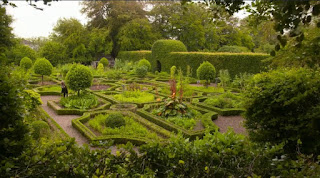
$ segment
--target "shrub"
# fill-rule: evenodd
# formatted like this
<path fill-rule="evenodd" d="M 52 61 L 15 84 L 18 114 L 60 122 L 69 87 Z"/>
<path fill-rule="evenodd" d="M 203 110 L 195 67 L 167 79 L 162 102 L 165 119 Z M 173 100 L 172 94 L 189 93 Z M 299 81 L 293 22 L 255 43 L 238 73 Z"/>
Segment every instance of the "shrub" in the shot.
<path fill-rule="evenodd" d="M 70 64 L 66 64 L 64 65 L 60 68 L 60 72 L 64 78 L 65 77 L 66 77 L 67 74 L 72 67 L 74 65 Z"/>
<path fill-rule="evenodd" d="M 217 52 L 225 52 L 236 53 L 249 52 L 251 51 L 247 48 L 242 46 L 223 46 L 217 50 L 219 51 Z"/>
<path fill-rule="evenodd" d="M 145 66 L 146 66 L 149 72 L 151 69 L 151 65 L 149 61 L 145 59 L 141 59 L 140 61 L 139 59 L 138 66 L 138 67 Z"/>
<path fill-rule="evenodd" d="M 52 64 L 47 59 L 43 58 L 40 58 L 36 60 L 34 64 L 34 72 L 37 74 L 42 75 L 42 83 L 43 81 L 43 76 L 45 75 L 49 75 L 47 76 L 51 75 L 53 68 Z"/>
<path fill-rule="evenodd" d="M 231 78 L 229 73 L 228 70 L 220 70 L 219 72 L 220 86 L 225 87 L 226 87 L 230 85 Z"/>
<path fill-rule="evenodd" d="M 20 63 L 20 67 L 26 70 L 30 69 L 32 66 L 32 60 L 30 58 L 26 57 L 25 57 L 21 59 Z"/>
<path fill-rule="evenodd" d="M 109 62 L 107 58 L 104 57 L 100 59 L 99 63 L 103 64 L 103 66 L 107 68 L 109 66 Z"/>
<path fill-rule="evenodd" d="M 155 100 L 154 95 L 150 93 L 139 91 L 141 90 L 137 90 L 135 91 L 126 91 L 120 94 L 114 95 L 114 98 L 122 102 L 142 103 L 151 102 Z"/>
<path fill-rule="evenodd" d="M 88 67 L 82 65 L 76 64 L 78 65 L 74 65 L 68 73 L 66 77 L 66 81 L 67 85 L 71 90 L 78 91 L 78 95 L 80 94 L 80 90 L 83 90 L 90 87 L 92 85 L 93 77 L 92 72 L 90 71 Z"/>
<path fill-rule="evenodd" d="M 63 106 L 67 108 L 79 109 L 83 110 L 88 109 L 90 109 L 97 106 L 99 104 L 98 100 L 96 96 L 91 94 L 83 94 L 79 96 L 75 95 L 69 97 L 61 98 L 60 103 Z"/>
<path fill-rule="evenodd" d="M 161 64 L 161 70 L 165 71 L 169 71 L 170 67 L 174 65 L 167 65 L 167 64 L 169 61 L 168 57 L 171 51 L 172 52 L 186 52 L 187 50 L 186 46 L 180 41 L 176 40 L 159 40 L 155 42 L 152 47 L 152 63 L 151 61 L 152 68 L 156 69 L 157 63 L 158 60 Z"/>
<path fill-rule="evenodd" d="M 50 131 L 49 125 L 44 121 L 43 121 L 37 120 L 39 121 L 35 121 L 31 123 L 31 126 L 33 130 L 32 135 L 34 139 L 38 139 L 45 134 L 49 133 L 48 132 L 49 129 Z"/>
<path fill-rule="evenodd" d="M 283 142 L 287 142 L 285 149 L 290 152 L 295 152 L 297 143 L 300 139 L 302 142 L 302 146 L 300 151 L 307 153 L 320 153 L 320 142 L 315 142 L 320 136 L 320 123 L 319 119 L 320 111 L 320 83 L 319 81 L 320 75 L 319 71 L 315 71 L 307 69 L 301 68 L 299 69 L 282 69 L 256 75 L 250 83 L 245 94 L 247 101 L 245 105 L 246 110 L 245 115 L 246 120 L 245 125 L 249 133 L 250 138 L 255 141 L 262 142 L 269 142 L 276 144 Z"/>
<path fill-rule="evenodd" d="M 104 64 L 100 63 L 99 63 L 97 67 L 97 71 L 100 76 L 103 75 L 104 69 Z"/>
<path fill-rule="evenodd" d="M 210 82 L 215 80 L 216 72 L 214 66 L 210 63 L 206 61 L 202 63 L 197 70 L 197 77 L 201 80 L 206 80 L 206 84 L 205 85 L 211 84 L 210 83 Z"/>
<path fill-rule="evenodd" d="M 176 67 L 177 66 L 172 66 L 170 69 L 170 73 L 171 79 L 175 79 Z"/>
<path fill-rule="evenodd" d="M 244 73 L 240 73 L 238 77 L 238 75 L 236 75 L 232 83 L 232 87 L 241 88 L 239 89 L 244 89 L 248 84 L 253 77 L 253 75 L 252 74 Z"/>
<path fill-rule="evenodd" d="M 136 68 L 135 71 L 137 75 L 141 78 L 142 78 L 146 76 L 148 71 L 148 67 L 146 66 L 140 66 Z"/>
<path fill-rule="evenodd" d="M 125 120 L 123 115 L 119 113 L 112 113 L 110 114 L 109 114 L 105 121 L 105 125 L 108 127 L 114 128 L 124 126 L 125 124 Z"/>

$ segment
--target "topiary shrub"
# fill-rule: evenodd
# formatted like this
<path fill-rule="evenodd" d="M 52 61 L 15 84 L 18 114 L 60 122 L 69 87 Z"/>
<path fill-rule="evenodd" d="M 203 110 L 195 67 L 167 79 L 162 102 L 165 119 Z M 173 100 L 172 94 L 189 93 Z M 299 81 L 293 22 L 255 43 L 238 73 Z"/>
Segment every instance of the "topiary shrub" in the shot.
<path fill-rule="evenodd" d="M 320 72 L 307 69 L 301 68 L 299 69 L 283 69 L 255 75 L 252 80 L 246 88 L 245 97 L 247 100 L 245 103 L 245 116 L 246 120 L 245 125 L 251 139 L 260 143 L 270 142 L 276 145 L 286 141 L 285 150 L 292 153 L 296 151 L 299 139 L 302 143 L 300 151 L 310 154 L 320 154 L 320 142 L 315 141 L 320 137 L 320 122 L 319 118 L 320 112 L 320 84 L 319 80 L 320 76 Z"/>
<path fill-rule="evenodd" d="M 138 65 L 138 67 L 145 66 L 146 66 L 148 71 L 152 70 L 151 69 L 151 64 L 148 60 L 144 59 L 140 59 L 142 60 L 139 60 Z"/>
<path fill-rule="evenodd" d="M 97 67 L 98 74 L 101 76 L 103 75 L 104 69 L 104 65 L 101 63 L 99 63 Z"/>
<path fill-rule="evenodd" d="M 171 65 L 172 67 L 171 63 L 175 61 L 169 61 L 168 58 L 169 54 L 170 56 L 170 52 L 187 52 L 187 48 L 186 47 L 181 41 L 175 40 L 159 40 L 155 42 L 152 47 L 152 64 L 151 62 L 152 68 L 156 69 L 157 67 L 157 62 L 160 62 L 161 64 L 161 70 L 169 72 Z"/>
<path fill-rule="evenodd" d="M 48 132 L 48 130 L 50 130 L 49 126 L 45 121 L 37 120 L 39 121 L 35 121 L 31 123 L 31 126 L 33 130 L 32 135 L 34 139 L 38 139 L 45 134 L 49 133 Z"/>
<path fill-rule="evenodd" d="M 111 113 L 113 114 L 109 114 L 106 119 L 105 121 L 105 125 L 108 127 L 113 128 L 117 128 L 125 125 L 125 120 L 123 115 L 119 113 Z"/>
<path fill-rule="evenodd" d="M 207 61 L 206 61 L 202 63 L 197 70 L 197 77 L 201 80 L 206 80 L 206 81 L 205 85 L 207 86 L 208 85 L 215 79 L 216 73 L 215 67 L 210 63 Z"/>
<path fill-rule="evenodd" d="M 148 71 L 148 68 L 147 67 L 143 65 L 144 66 L 138 66 L 135 70 L 135 71 L 138 76 L 138 77 L 142 78 L 146 76 Z"/>
<path fill-rule="evenodd" d="M 20 67 L 26 70 L 30 69 L 32 66 L 32 60 L 30 58 L 26 57 L 25 57 L 21 59 L 20 63 Z"/>
<path fill-rule="evenodd" d="M 47 59 L 43 58 L 40 58 L 36 60 L 34 64 L 34 72 L 37 74 L 42 75 L 42 84 L 43 82 L 43 76 L 45 75 L 49 75 L 47 76 L 51 75 L 53 68 L 52 64 Z"/>
<path fill-rule="evenodd" d="M 103 64 L 104 67 L 108 67 L 109 66 L 109 62 L 107 58 L 104 57 L 100 59 L 99 63 Z"/>
<path fill-rule="evenodd" d="M 67 86 L 68 86 L 71 90 L 78 91 L 78 97 L 80 94 L 80 90 L 83 90 L 90 87 L 92 84 L 93 79 L 93 75 L 89 68 L 85 66 L 77 64 L 75 64 L 67 74 L 66 79 Z"/>
<path fill-rule="evenodd" d="M 218 52 L 223 52 L 238 53 L 249 52 L 251 51 L 247 48 L 242 46 L 227 46 L 225 45 L 218 49 Z"/>

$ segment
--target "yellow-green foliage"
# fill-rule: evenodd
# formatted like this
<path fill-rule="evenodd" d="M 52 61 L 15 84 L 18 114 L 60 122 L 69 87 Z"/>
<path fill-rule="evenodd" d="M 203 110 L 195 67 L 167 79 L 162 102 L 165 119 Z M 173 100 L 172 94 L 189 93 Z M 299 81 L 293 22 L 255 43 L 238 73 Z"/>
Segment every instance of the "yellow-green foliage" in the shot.
<path fill-rule="evenodd" d="M 103 64 L 104 67 L 108 67 L 109 66 L 109 62 L 107 58 L 104 57 L 100 59 L 99 64 Z"/>
<path fill-rule="evenodd" d="M 25 57 L 21 59 L 20 63 L 20 67 L 21 67 L 26 70 L 30 69 L 32 66 L 32 60 L 30 58 L 26 57 Z"/>
<path fill-rule="evenodd" d="M 137 90 L 135 91 L 126 91 L 120 94 L 114 95 L 114 98 L 122 102 L 128 102 L 139 103 L 143 103 L 155 101 L 154 96 L 153 94 Z"/>

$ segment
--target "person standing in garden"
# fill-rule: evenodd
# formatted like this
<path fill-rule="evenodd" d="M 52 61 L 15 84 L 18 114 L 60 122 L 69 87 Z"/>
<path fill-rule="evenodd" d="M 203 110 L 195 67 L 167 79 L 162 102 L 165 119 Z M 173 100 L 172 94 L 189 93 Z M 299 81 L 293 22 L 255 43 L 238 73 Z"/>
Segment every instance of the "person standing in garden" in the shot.
<path fill-rule="evenodd" d="M 66 97 L 67 96 L 68 98 L 68 90 L 64 82 L 62 80 L 61 85 L 61 90 L 62 88 L 61 93 L 63 93 L 64 97 Z"/>

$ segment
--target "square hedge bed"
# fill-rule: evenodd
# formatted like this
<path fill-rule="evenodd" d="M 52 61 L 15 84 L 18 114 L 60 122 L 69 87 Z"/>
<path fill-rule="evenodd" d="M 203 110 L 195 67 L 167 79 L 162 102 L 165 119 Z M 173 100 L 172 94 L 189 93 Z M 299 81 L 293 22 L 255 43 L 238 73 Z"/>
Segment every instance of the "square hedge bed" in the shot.
<path fill-rule="evenodd" d="M 198 102 L 193 102 L 192 104 L 201 108 L 202 108 L 212 111 L 217 112 L 219 115 L 224 116 L 230 116 L 239 115 L 245 111 L 245 109 L 241 108 L 221 108 L 213 106 L 209 106 L 209 105 L 202 103 L 208 98 L 204 97 L 201 97 L 203 98 L 198 98 Z"/>
<path fill-rule="evenodd" d="M 97 96 L 106 100 L 112 103 L 113 104 L 117 104 L 126 103 L 135 104 L 139 107 L 137 108 L 141 108 L 146 104 L 153 104 L 161 102 L 161 101 L 142 102 L 141 103 L 137 102 L 122 102 L 114 98 L 113 95 L 120 94 L 121 94 L 121 92 L 115 91 L 108 91 L 104 92 L 94 92 L 93 94 L 97 95 Z M 163 99 L 163 97 L 159 97 L 162 99 Z"/>
<path fill-rule="evenodd" d="M 83 110 L 84 109 L 77 109 L 67 108 L 63 108 L 56 102 L 58 101 L 49 101 L 48 100 L 47 105 L 51 108 L 59 115 L 81 115 L 86 112 L 102 110 L 107 109 L 111 106 L 111 103 L 101 98 L 98 99 L 100 104 L 95 108 Z"/>
<path fill-rule="evenodd" d="M 151 109 L 156 108 L 160 106 L 159 104 L 148 104 L 150 105 L 145 105 L 144 108 L 140 109 L 137 110 L 137 114 L 160 126 L 169 131 L 177 133 L 181 132 L 184 136 L 189 138 L 193 140 L 197 138 L 202 138 L 206 132 L 214 132 L 219 130 L 219 129 L 213 122 L 213 120 L 217 119 L 218 115 L 216 112 L 211 111 L 188 104 L 188 108 L 197 110 L 198 111 L 202 114 L 202 116 L 200 120 L 201 123 L 204 128 L 200 130 L 188 130 L 181 127 L 173 123 L 169 122 L 158 116 L 151 113 Z"/>
<path fill-rule="evenodd" d="M 121 111 L 103 110 L 105 111 L 100 111 L 90 112 L 84 113 L 82 117 L 75 119 L 72 120 L 72 125 L 87 138 L 92 142 L 99 141 L 113 140 L 115 144 L 124 144 L 128 142 L 130 142 L 136 145 L 141 145 L 152 141 L 153 139 L 142 137 L 134 136 L 131 134 L 126 135 L 126 134 L 107 135 L 103 135 L 103 134 L 95 130 L 86 124 L 87 123 L 96 116 L 100 114 L 120 113 L 133 119 L 135 123 L 137 123 L 148 130 L 148 132 L 153 133 L 155 133 L 158 140 L 158 138 L 162 141 L 167 138 L 169 138 L 172 133 L 153 123 L 132 112 L 128 111 Z"/>

